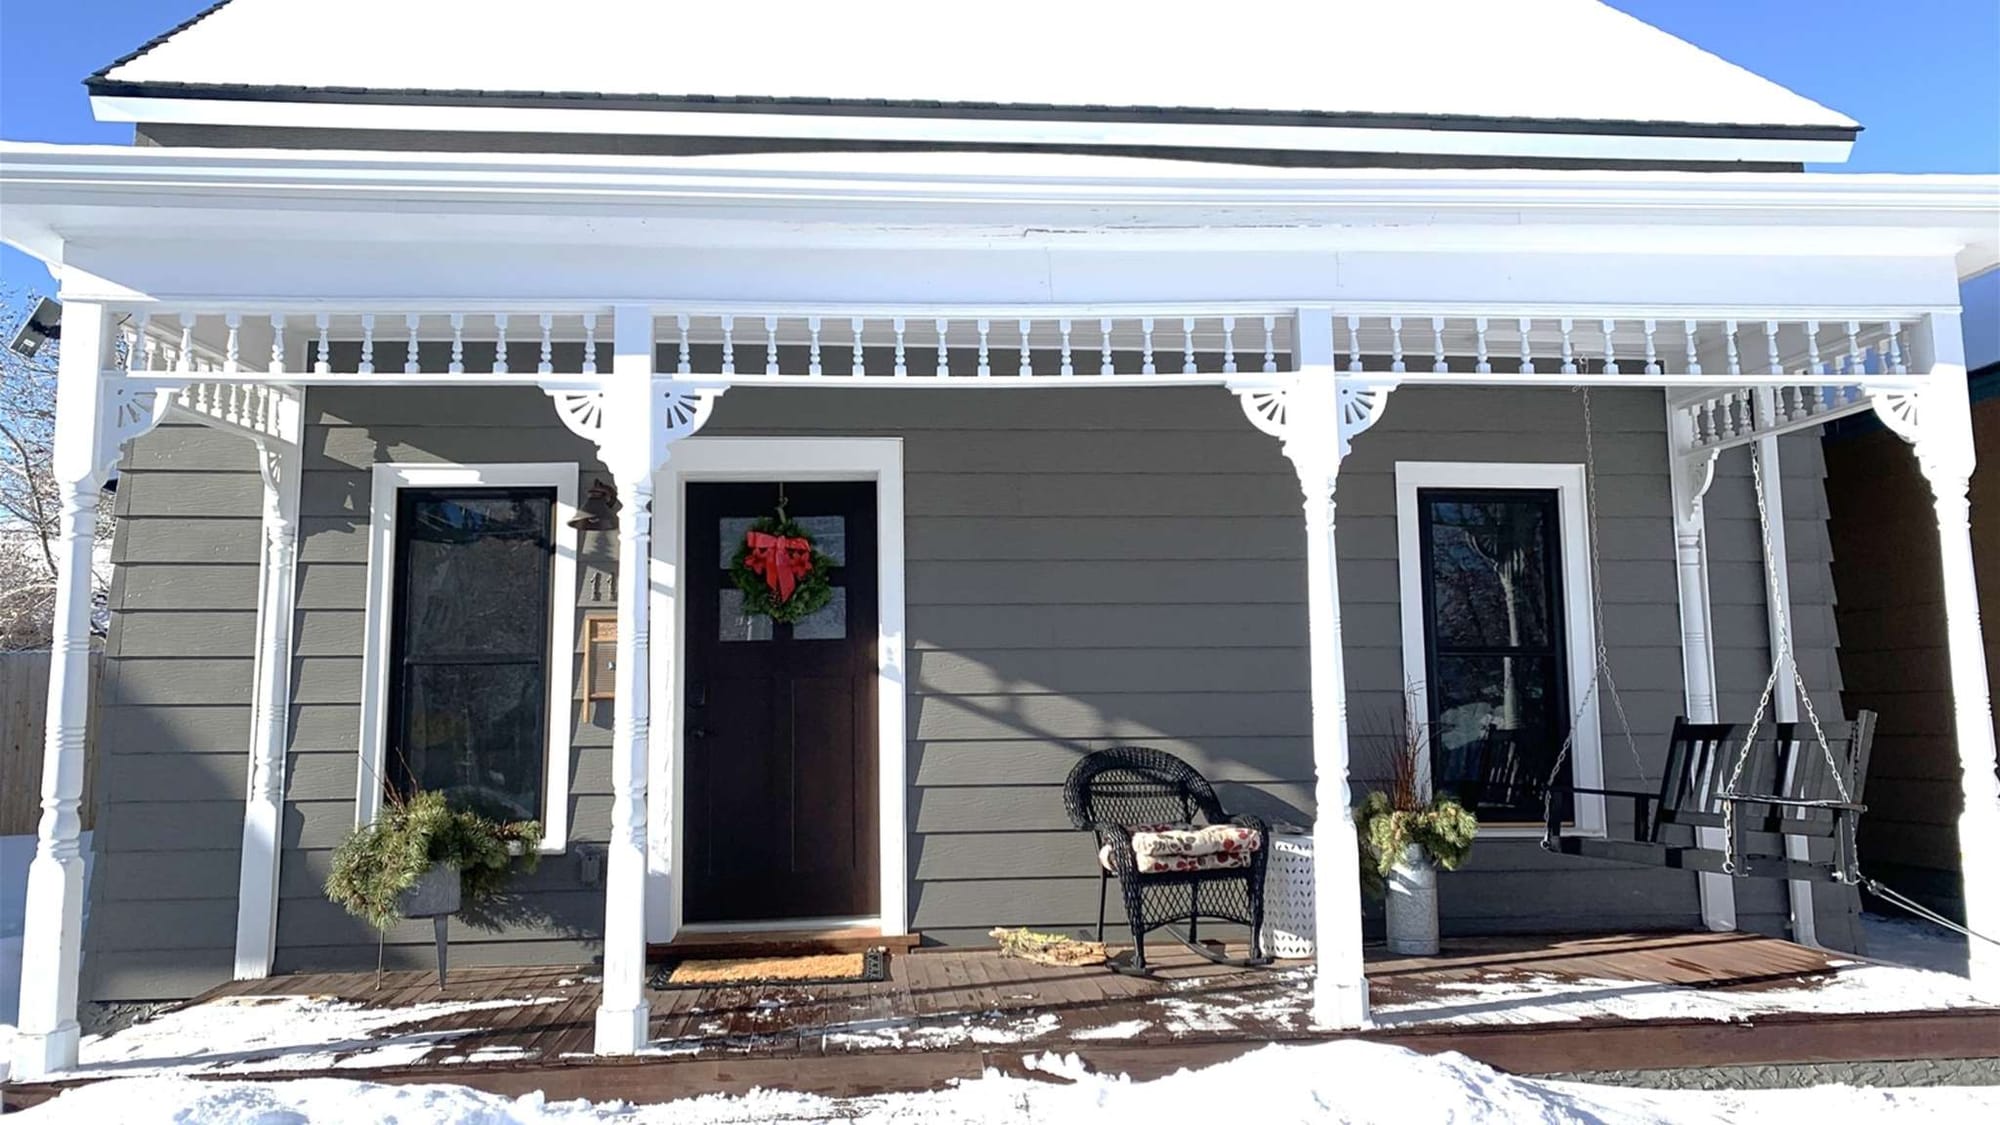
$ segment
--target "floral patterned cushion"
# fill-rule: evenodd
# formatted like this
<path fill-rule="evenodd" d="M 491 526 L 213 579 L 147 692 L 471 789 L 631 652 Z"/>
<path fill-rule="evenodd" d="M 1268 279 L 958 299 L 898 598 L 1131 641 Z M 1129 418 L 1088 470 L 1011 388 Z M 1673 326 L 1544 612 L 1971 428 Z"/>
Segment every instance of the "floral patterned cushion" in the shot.
<path fill-rule="evenodd" d="M 1235 825 L 1148 825 L 1132 827 L 1133 848 L 1139 873 L 1180 872 L 1248 867 L 1263 843 L 1261 833 L 1254 829 Z M 1100 863 L 1108 870 L 1114 869 L 1113 847 L 1107 844 L 1099 852 Z"/>

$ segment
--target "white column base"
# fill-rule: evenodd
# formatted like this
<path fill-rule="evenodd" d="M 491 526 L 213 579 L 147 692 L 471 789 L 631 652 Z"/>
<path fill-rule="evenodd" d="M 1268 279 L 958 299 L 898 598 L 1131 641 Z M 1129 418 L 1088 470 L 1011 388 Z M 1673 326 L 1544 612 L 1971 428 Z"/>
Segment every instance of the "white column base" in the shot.
<path fill-rule="evenodd" d="M 1368 987 L 1365 978 L 1357 980 L 1337 980 L 1324 976 L 1315 980 L 1313 1001 L 1310 1017 L 1313 1028 L 1321 1030 L 1359 1030 L 1372 1026 L 1369 1011 Z"/>
<path fill-rule="evenodd" d="M 2000 885 L 1989 879 L 1974 855 L 1989 855 L 2000 842 L 2000 809 L 1989 807 L 1982 811 L 1968 809 L 1957 820 L 1962 868 L 1962 887 L 1966 925 L 1973 930 L 1990 936 L 2000 929 Z M 1968 939 L 1968 976 L 1982 997 L 2000 1003 L 2000 946 L 1977 938 Z"/>
<path fill-rule="evenodd" d="M 12 1070 L 3 1076 L 16 1082 L 37 1080 L 74 1068 L 77 1064 L 81 1036 L 80 1025 L 71 1020 L 46 1033 L 19 1033 L 14 1040 L 12 1055 Z"/>
<path fill-rule="evenodd" d="M 649 1007 L 642 1001 L 637 1007 L 626 1009 L 601 1008 L 596 1012 L 594 1053 L 601 1055 L 633 1055 L 648 1042 Z"/>

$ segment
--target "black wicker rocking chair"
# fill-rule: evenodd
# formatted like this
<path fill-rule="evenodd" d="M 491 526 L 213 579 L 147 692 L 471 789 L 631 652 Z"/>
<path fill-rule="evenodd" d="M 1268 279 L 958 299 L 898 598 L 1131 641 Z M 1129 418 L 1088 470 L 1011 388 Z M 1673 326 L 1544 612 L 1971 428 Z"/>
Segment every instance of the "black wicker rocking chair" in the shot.
<path fill-rule="evenodd" d="M 1074 826 L 1094 833 L 1099 846 L 1100 899 L 1096 939 L 1103 941 L 1108 880 L 1117 876 L 1135 947 L 1130 966 L 1110 962 L 1115 971 L 1146 974 L 1145 935 L 1184 920 L 1187 932 L 1167 931 L 1191 951 L 1215 963 L 1257 968 L 1271 963 L 1263 948 L 1264 892 L 1270 835 L 1267 823 L 1257 816 L 1226 814 L 1208 781 L 1187 763 L 1163 751 L 1138 746 L 1090 752 L 1071 770 L 1064 788 L 1065 805 Z M 1259 842 L 1241 865 L 1190 870 L 1142 870 L 1132 839 L 1134 828 L 1199 824 L 1242 827 L 1256 831 Z M 1199 941 L 1198 922 L 1205 918 L 1249 927 L 1249 957 L 1234 959 Z"/>

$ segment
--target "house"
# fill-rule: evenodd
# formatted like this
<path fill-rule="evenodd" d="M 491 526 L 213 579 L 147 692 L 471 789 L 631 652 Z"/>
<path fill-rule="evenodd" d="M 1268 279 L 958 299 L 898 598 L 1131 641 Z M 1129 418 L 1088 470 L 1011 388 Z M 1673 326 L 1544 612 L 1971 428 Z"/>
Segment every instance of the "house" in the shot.
<path fill-rule="evenodd" d="M 1927 517 L 1923 502 L 1929 488 L 1893 434 L 1864 414 L 1827 427 L 1825 450 L 1842 681 L 1847 704 L 1879 711 L 1881 717 L 1868 784 L 1870 810 L 1859 842 L 1875 872 L 1934 911 L 1962 919 L 1959 868 L 1957 765 L 1950 732 L 1953 705 L 1944 646 L 1946 613 L 1938 581 L 1937 550 L 1928 543 L 1908 542 L 1898 533 Z M 2000 271 L 1986 271 L 1962 285 L 1974 444 L 1984 454 L 2000 445 Z M 2000 615 L 2000 477 L 1975 474 L 1969 493 L 1981 617 Z M 2000 636 L 1985 640 L 1989 669 L 2000 659 Z"/>
<path fill-rule="evenodd" d="M 90 78 L 96 115 L 134 124 L 134 146 L 0 145 L 0 236 L 58 268 L 65 302 L 60 431 L 67 557 L 80 572 L 104 475 L 121 476 L 91 928 L 82 934 L 77 809 L 87 597 L 64 586 L 39 852 L 32 872 L 17 1075 L 41 1075 L 75 1057 L 78 1005 L 184 996 L 227 978 L 373 965 L 377 939 L 322 897 L 330 849 L 411 776 L 546 825 L 543 860 L 502 927 L 457 932 L 459 963 L 603 963 L 600 1052 L 644 1044 L 646 947 L 696 929 L 846 925 L 970 944 L 995 925 L 1088 926 L 1099 882 L 1091 845 L 1062 816 L 1060 782 L 1082 752 L 1138 742 L 1187 757 L 1242 807 L 1306 824 L 1386 777 L 1367 724 L 1416 691 L 1433 740 L 1429 782 L 1472 800 L 1488 824 L 1472 863 L 1441 886 L 1446 933 L 1740 927 L 1846 949 L 1858 944 L 1852 889 L 1580 860 L 1538 848 L 1545 778 L 1616 790 L 1656 785 L 1674 717 L 1747 719 L 1773 666 L 1795 662 L 1819 716 L 1841 718 L 1821 426 L 1871 410 L 1908 443 L 1933 492 L 1947 631 L 1968 917 L 2000 929 L 2000 804 L 1965 507 L 1973 460 L 1956 284 L 2000 258 L 1993 177 L 1806 174 L 1849 153 L 1857 123 L 1593 1 L 1083 5 L 1024 0 L 979 25 L 975 55 L 930 4 L 654 3 L 352 0 L 324 13 L 282 0 L 228 0 Z M 746 613 L 724 567 L 730 544 L 780 504 L 818 530 L 838 597 L 789 627 Z M 1354 832 L 1338 814 L 1316 821 L 1317 1020 L 1335 1028 L 1366 1021 Z M 1510 581 L 1423 547 L 1477 519 L 1510 537 Z M 1475 742 L 1505 732 L 1530 783 L 1495 796 L 1478 784 Z M 1573 832 L 1630 833 L 1631 805 L 1582 796 Z M 417 965 L 429 934 L 395 929 L 385 955 Z"/>

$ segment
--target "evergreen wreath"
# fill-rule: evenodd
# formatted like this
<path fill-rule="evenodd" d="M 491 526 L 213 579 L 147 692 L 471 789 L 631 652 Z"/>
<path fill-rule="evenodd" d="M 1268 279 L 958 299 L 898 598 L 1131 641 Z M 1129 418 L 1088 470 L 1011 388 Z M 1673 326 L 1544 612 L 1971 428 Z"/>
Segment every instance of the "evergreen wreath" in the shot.
<path fill-rule="evenodd" d="M 786 515 L 782 499 L 776 513 L 753 524 L 735 551 L 729 569 L 732 580 L 742 596 L 744 614 L 765 616 L 779 623 L 793 624 L 824 608 L 834 595 L 830 577 L 833 561 L 814 545 L 813 538 L 799 523 Z M 788 576 L 790 591 L 784 590 Z"/>

